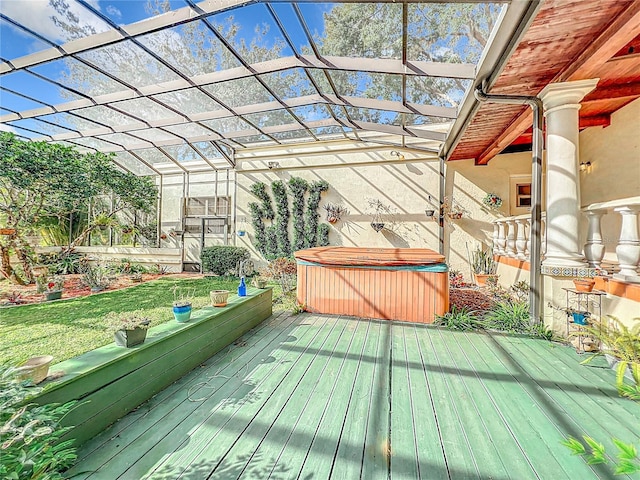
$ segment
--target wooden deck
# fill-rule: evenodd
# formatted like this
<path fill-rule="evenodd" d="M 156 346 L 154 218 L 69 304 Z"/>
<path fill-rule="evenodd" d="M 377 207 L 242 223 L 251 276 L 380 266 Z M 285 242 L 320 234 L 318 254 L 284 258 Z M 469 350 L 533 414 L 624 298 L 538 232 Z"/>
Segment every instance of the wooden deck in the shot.
<path fill-rule="evenodd" d="M 612 370 L 578 365 L 581 358 L 570 348 L 538 340 L 493 334 L 452 332 L 422 325 L 305 314 L 294 316 L 278 313 L 102 433 L 82 446 L 78 465 L 68 473 L 75 479 L 290 479 L 499 479 L 575 479 L 614 478 L 606 467 L 586 465 L 559 444 L 566 435 L 590 434 L 612 449 L 610 436 L 637 443 L 640 420 L 640 405 L 617 397 Z"/>

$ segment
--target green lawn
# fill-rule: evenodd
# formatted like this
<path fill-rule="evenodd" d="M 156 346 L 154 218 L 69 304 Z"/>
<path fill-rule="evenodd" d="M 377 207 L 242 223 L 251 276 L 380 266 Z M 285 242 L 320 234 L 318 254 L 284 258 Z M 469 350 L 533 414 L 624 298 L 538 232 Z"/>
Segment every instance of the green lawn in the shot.
<path fill-rule="evenodd" d="M 17 365 L 32 356 L 49 354 L 54 356 L 54 364 L 109 343 L 113 341 L 113 334 L 106 330 L 103 318 L 110 311 L 118 312 L 144 309 L 153 325 L 173 321 L 172 304 L 174 297 L 172 289 L 177 284 L 183 289 L 194 290 L 193 307 L 197 309 L 209 304 L 209 291 L 215 289 L 227 289 L 235 293 L 239 280 L 211 278 L 197 279 L 179 279 L 163 278 L 126 289 L 57 302 L 20 306 L 0 309 L 0 365 L 5 364 Z"/>

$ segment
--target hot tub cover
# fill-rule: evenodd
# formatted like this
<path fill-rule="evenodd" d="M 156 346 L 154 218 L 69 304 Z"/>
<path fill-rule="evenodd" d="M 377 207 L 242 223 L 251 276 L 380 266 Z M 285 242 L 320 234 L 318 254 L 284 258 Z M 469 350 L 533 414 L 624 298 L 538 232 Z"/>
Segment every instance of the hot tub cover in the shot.
<path fill-rule="evenodd" d="M 406 248 L 367 248 L 345 247 L 317 247 L 298 251 L 293 254 L 297 260 L 323 265 L 346 266 L 412 266 L 431 265 L 444 263 L 446 257 L 430 249 Z"/>

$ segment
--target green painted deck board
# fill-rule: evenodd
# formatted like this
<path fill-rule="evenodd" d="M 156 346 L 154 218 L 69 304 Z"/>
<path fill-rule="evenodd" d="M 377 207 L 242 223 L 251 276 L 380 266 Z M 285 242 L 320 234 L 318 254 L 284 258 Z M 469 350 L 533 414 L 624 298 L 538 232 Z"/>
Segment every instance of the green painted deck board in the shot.
<path fill-rule="evenodd" d="M 588 432 L 607 444 L 610 434 L 632 441 L 640 420 L 640 406 L 616 396 L 613 373 L 580 365 L 569 348 L 531 339 L 483 333 L 452 332 L 418 325 L 306 314 L 295 316 L 279 313 L 243 336 L 240 347 L 225 349 L 83 446 L 80 452 L 81 461 L 70 473 L 86 472 L 73 478 L 108 479 L 294 479 L 431 479 L 448 478 L 513 479 L 614 478 L 604 467 L 589 467 L 558 444 L 565 435 Z"/>
<path fill-rule="evenodd" d="M 188 392 L 193 399 L 199 397 L 203 387 L 198 385 L 200 376 L 187 375 L 165 389 L 136 411 L 114 424 L 109 432 L 99 435 L 85 444 L 79 452 L 79 457 L 84 469 L 96 470 L 124 449 L 133 448 L 137 451 L 142 451 L 149 445 L 153 446 L 156 442 L 155 437 L 168 433 L 174 425 L 180 422 L 198 407 L 198 402 L 190 402 L 184 392 Z M 257 327 L 241 348 L 241 343 L 235 342 L 238 346 L 230 345 L 222 355 L 216 355 L 208 364 L 201 367 L 200 375 L 221 375 L 234 376 L 246 369 L 251 362 L 259 361 L 264 350 L 274 339 L 285 338 L 288 334 L 287 328 L 292 324 L 293 319 L 280 313 Z M 135 421 L 144 414 L 147 430 L 141 431 Z M 118 443 L 108 440 L 117 435 Z M 280 336 L 274 336 L 274 329 L 281 332 Z M 153 429 L 153 435 L 145 434 Z M 242 336 L 239 341 L 245 342 Z M 240 354 L 234 353 L 240 350 Z"/>

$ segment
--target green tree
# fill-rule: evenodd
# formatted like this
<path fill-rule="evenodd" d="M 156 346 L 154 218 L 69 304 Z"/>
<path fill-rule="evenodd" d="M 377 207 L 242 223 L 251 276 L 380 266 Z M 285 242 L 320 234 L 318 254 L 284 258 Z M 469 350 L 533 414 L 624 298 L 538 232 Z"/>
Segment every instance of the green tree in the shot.
<path fill-rule="evenodd" d="M 12 235 L 0 237 L 0 274 L 16 283 L 22 283 L 33 280 L 31 265 L 32 250 L 25 237 L 41 223 L 53 218 L 66 219 L 71 215 L 86 211 L 88 201 L 109 195 L 113 199 L 107 210 L 102 212 L 100 218 L 88 223 L 69 244 L 69 249 L 81 244 L 96 226 L 96 221 L 115 218 L 116 214 L 126 208 L 147 212 L 151 211 L 157 199 L 157 189 L 152 179 L 136 176 L 130 173 L 124 173 L 117 169 L 110 156 L 98 152 L 83 154 L 71 147 L 44 142 L 27 142 L 20 140 L 10 133 L 4 131 L 0 136 L 0 218 L 5 227 L 16 230 Z M 10 257 L 11 252 L 15 253 L 23 268 L 24 278 L 20 277 L 11 264 Z"/>

